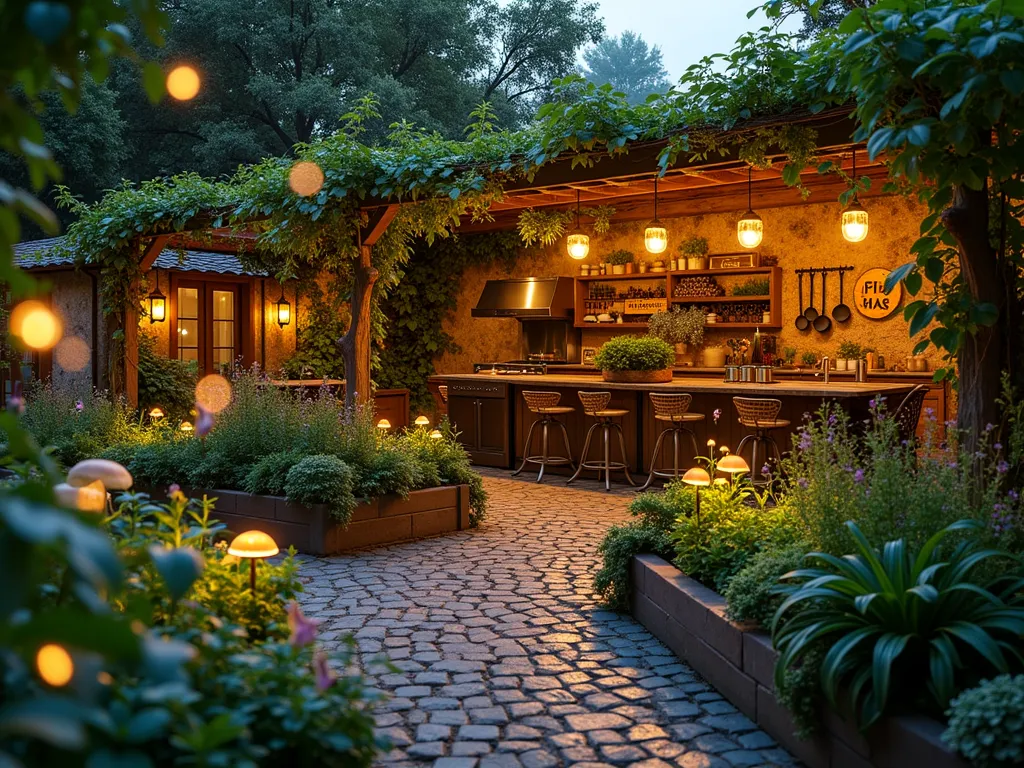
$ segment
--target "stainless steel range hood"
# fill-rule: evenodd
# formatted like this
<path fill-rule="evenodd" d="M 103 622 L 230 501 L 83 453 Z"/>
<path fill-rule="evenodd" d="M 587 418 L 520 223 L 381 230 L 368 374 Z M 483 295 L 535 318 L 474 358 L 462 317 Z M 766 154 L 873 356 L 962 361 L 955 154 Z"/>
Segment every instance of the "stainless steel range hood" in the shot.
<path fill-rule="evenodd" d="M 472 311 L 472 317 L 509 317 L 522 319 L 539 318 L 555 318 L 566 319 L 572 316 L 573 300 L 573 279 L 568 277 L 527 278 L 487 281 L 479 299 Z"/>

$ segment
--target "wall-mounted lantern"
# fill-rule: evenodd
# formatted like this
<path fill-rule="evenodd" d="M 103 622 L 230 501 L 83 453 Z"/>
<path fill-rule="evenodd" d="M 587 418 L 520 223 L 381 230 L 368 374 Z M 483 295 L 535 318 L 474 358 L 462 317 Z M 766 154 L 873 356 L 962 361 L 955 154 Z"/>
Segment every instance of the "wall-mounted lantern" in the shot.
<path fill-rule="evenodd" d="M 278 324 L 282 328 L 290 324 L 291 320 L 291 304 L 285 299 L 282 285 L 281 295 L 279 299 L 275 304 Z"/>
<path fill-rule="evenodd" d="M 166 318 L 166 298 L 159 288 L 159 274 L 157 270 L 154 270 L 155 288 L 148 296 L 149 314 L 151 324 L 159 322 L 164 322 Z"/>

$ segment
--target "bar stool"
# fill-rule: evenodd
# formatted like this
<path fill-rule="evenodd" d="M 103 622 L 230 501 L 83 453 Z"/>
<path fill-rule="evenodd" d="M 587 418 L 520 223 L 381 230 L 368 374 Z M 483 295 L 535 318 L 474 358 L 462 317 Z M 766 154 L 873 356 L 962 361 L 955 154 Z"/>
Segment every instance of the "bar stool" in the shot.
<path fill-rule="evenodd" d="M 782 406 L 781 399 L 734 397 L 733 401 L 739 416 L 739 423 L 754 430 L 753 434 L 746 435 L 737 447 L 736 454 L 740 456 L 749 440 L 752 444 L 751 466 L 751 478 L 755 482 L 760 475 L 761 464 L 758 460 L 759 446 L 763 448 L 765 462 L 769 457 L 769 450 L 773 453 L 777 461 L 781 461 L 781 453 L 771 431 L 790 426 L 791 421 L 777 418 Z"/>
<path fill-rule="evenodd" d="M 630 412 L 624 409 L 612 409 L 607 407 L 611 397 L 611 392 L 585 392 L 578 392 L 585 414 L 597 418 L 595 424 L 588 430 L 578 469 L 567 482 L 567 485 L 577 479 L 584 469 L 596 470 L 604 473 L 606 490 L 610 490 L 610 471 L 622 469 L 630 485 L 635 486 L 628 469 L 623 433 L 620 425 L 611 420 L 626 415 Z M 586 461 L 593 436 L 596 429 L 601 429 L 603 440 L 603 461 Z M 618 433 L 622 461 L 612 462 L 610 455 L 610 439 L 612 430 Z"/>
<path fill-rule="evenodd" d="M 680 437 L 686 435 L 692 441 L 694 459 L 700 453 L 695 433 L 688 425 L 705 420 L 705 415 L 688 411 L 693 397 L 689 394 L 667 394 L 650 392 L 650 398 L 654 411 L 654 416 L 657 421 L 668 422 L 669 426 L 661 432 L 656 442 L 651 460 L 651 471 L 646 483 L 638 490 L 643 491 L 651 486 L 655 477 L 678 479 L 681 475 L 680 468 Z M 671 472 L 658 470 L 657 465 L 666 436 L 672 434 L 673 453 L 673 468 Z"/>
<path fill-rule="evenodd" d="M 540 469 L 537 479 L 538 483 L 542 481 L 546 466 L 567 464 L 574 469 L 568 435 L 564 424 L 556 419 L 555 415 L 575 412 L 573 407 L 558 405 L 561 395 L 556 392 L 523 391 L 522 394 L 528 409 L 541 417 L 532 423 L 524 445 L 524 456 L 521 466 L 511 476 L 518 476 L 529 463 L 540 464 Z M 567 453 L 566 457 L 548 455 L 549 430 L 555 424 L 561 429 Z M 541 425 L 542 444 L 541 453 L 537 455 L 530 455 L 533 434 L 538 425 Z"/>

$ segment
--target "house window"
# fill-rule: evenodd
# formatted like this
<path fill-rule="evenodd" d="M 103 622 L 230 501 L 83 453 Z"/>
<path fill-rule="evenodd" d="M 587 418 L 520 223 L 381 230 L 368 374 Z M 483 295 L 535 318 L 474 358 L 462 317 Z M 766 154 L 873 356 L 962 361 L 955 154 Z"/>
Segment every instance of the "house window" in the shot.
<path fill-rule="evenodd" d="M 242 352 L 241 319 L 244 315 L 241 303 L 244 297 L 243 285 L 237 283 L 176 279 L 174 290 L 174 332 L 172 356 L 179 360 L 196 362 L 201 373 L 220 372 L 230 368 Z"/>

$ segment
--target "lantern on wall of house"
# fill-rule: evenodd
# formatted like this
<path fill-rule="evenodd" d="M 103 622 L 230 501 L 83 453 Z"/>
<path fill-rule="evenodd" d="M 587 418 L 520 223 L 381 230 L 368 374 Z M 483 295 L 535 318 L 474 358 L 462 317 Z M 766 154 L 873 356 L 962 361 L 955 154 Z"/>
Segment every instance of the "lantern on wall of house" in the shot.
<path fill-rule="evenodd" d="M 291 323 L 291 304 L 285 299 L 282 285 L 281 294 L 279 301 L 275 302 L 277 321 L 280 327 L 283 328 Z"/>
<path fill-rule="evenodd" d="M 166 317 L 166 296 L 160 291 L 159 284 L 159 274 L 157 270 L 154 270 L 154 290 L 147 296 L 148 301 L 149 315 L 151 324 L 165 321 Z"/>

